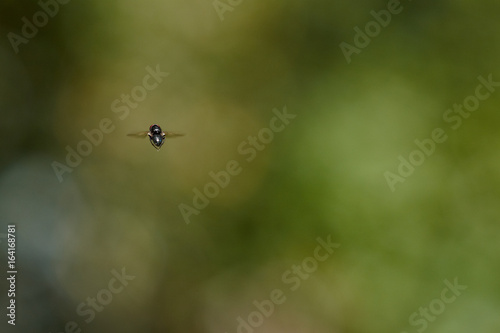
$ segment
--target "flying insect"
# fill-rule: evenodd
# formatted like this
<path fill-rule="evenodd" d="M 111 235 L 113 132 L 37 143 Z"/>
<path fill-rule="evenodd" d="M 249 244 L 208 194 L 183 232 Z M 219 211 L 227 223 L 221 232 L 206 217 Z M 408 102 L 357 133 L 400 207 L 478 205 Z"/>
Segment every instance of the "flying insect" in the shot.
<path fill-rule="evenodd" d="M 162 131 L 161 127 L 156 124 L 150 125 L 149 131 L 134 133 L 127 134 L 127 136 L 138 137 L 138 138 L 145 137 L 149 137 L 150 142 L 154 148 L 159 151 L 164 143 L 166 138 L 178 137 L 179 136 L 184 136 L 184 134 L 175 133 L 171 132 L 166 132 Z"/>

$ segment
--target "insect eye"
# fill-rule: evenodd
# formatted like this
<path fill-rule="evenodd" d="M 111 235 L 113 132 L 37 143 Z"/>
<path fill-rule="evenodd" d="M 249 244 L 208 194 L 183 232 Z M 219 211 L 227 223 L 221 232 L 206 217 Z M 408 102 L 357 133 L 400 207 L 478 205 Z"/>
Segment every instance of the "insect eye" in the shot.
<path fill-rule="evenodd" d="M 151 125 L 150 128 L 150 132 L 157 134 L 161 133 L 161 129 L 158 125 L 154 124 L 155 125 Z"/>

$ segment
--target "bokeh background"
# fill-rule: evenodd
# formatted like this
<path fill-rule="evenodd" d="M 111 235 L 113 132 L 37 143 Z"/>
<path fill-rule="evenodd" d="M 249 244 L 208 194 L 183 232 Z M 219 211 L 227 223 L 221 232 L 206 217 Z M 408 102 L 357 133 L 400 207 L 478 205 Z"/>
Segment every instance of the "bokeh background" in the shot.
<path fill-rule="evenodd" d="M 211 1 L 73 1 L 59 5 L 57 13 L 15 52 L 7 36 L 11 32 L 21 35 L 24 16 L 30 21 L 41 8 L 36 1 L 2 1 L 0 5 L 0 151 L 0 303 L 2 332 L 65 332 L 66 323 L 74 321 L 82 332 L 305 332 L 328 333 L 399 332 L 498 332 L 500 328 L 499 244 L 500 144 L 498 137 L 500 91 L 494 91 L 455 131 L 442 119 L 445 111 L 475 92 L 480 75 L 500 81 L 499 1 L 401 1 L 402 11 L 347 63 L 339 44 L 345 42 L 354 45 L 355 27 L 362 29 L 374 19 L 370 12 L 386 9 L 388 1 L 234 1 L 221 17 Z M 443 128 L 448 138 L 403 182 L 390 189 L 383 173 L 397 172 L 399 154 L 406 158 L 416 147 L 414 140 L 428 139 L 434 128 Z M 192 205 L 194 191 L 212 181 L 208 173 L 224 170 L 228 161 L 237 160 L 243 170 L 186 225 L 178 205 Z M 59 182 L 52 165 L 54 161 L 65 164 L 67 146 L 74 149 L 85 138 L 81 131 L 94 129 L 107 117 L 115 128 Z M 249 163 L 237 147 L 269 125 L 274 109 L 285 109 L 296 117 Z M 6 236 L 8 223 L 17 225 L 17 326 L 7 325 Z M 281 275 L 314 254 L 318 237 L 329 238 L 341 245 L 293 291 Z M 170 74 L 121 120 L 111 104 L 141 84 L 149 66 Z M 76 309 L 90 297 L 103 296 L 114 274 L 123 270 L 134 278 L 87 323 Z M 468 288 L 432 320 L 417 325 L 408 321 L 413 313 L 429 306 L 455 278 Z M 286 298 L 258 328 L 238 327 L 238 316 L 246 320 L 256 308 L 253 302 L 268 299 L 273 289 L 282 289 Z M 146 130 L 155 122 L 165 130 L 187 133 L 185 137 L 168 140 L 159 153 L 144 139 L 127 138 L 126 133 Z"/>

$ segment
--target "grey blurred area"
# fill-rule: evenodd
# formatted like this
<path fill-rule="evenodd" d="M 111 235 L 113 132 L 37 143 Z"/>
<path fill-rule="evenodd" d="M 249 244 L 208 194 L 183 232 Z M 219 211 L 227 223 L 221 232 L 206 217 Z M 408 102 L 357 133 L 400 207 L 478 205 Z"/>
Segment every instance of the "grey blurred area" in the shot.
<path fill-rule="evenodd" d="M 475 3 L 464 1 L 234 1 L 107 1 L 3 1 L 0 5 L 0 244 L 0 332 L 160 332 L 225 333 L 292 332 L 337 333 L 386 332 L 498 332 L 500 328 L 499 245 L 500 143 L 498 132 L 500 95 L 498 3 L 492 0 Z M 130 138 L 126 134 L 148 130 L 152 123 L 186 136 L 168 139 L 159 152 L 145 139 Z M 8 237 L 8 225 L 15 225 L 16 296 L 9 296 Z M 15 326 L 8 322 L 9 303 L 15 299 Z"/>

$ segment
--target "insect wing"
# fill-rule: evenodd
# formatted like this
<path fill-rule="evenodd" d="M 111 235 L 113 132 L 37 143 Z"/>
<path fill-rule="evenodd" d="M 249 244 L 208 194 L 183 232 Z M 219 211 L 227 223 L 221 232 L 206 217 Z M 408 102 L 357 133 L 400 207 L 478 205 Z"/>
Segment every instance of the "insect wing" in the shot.
<path fill-rule="evenodd" d="M 182 136 L 186 135 L 184 134 L 177 133 L 171 132 L 164 132 L 162 133 L 165 137 L 170 138 Z"/>
<path fill-rule="evenodd" d="M 143 131 L 145 132 L 130 133 L 126 135 L 129 136 L 139 138 L 143 138 L 149 135 L 151 133 L 148 131 Z"/>

